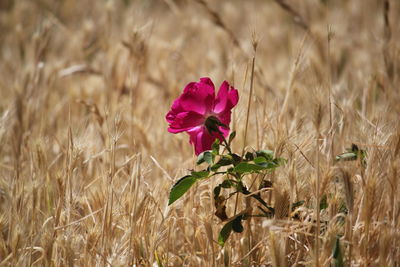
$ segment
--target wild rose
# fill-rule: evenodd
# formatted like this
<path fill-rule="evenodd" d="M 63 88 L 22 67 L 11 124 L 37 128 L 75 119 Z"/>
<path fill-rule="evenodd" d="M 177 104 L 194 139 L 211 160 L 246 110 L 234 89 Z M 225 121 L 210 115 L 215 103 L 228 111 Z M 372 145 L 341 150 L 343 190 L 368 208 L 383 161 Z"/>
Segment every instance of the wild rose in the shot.
<path fill-rule="evenodd" d="M 222 136 L 227 137 L 229 133 L 229 124 L 231 120 L 231 110 L 237 103 L 239 99 L 238 91 L 234 88 L 226 81 L 221 84 L 217 96 L 215 96 L 215 88 L 213 83 L 210 78 L 200 78 L 200 82 L 192 82 L 187 84 L 182 95 L 174 101 L 170 111 L 167 113 L 166 118 L 169 124 L 168 131 L 172 133 L 178 133 L 186 131 L 190 137 L 190 143 L 194 145 L 195 153 L 197 155 L 206 150 L 210 150 L 213 143 L 217 138 L 222 142 Z"/>

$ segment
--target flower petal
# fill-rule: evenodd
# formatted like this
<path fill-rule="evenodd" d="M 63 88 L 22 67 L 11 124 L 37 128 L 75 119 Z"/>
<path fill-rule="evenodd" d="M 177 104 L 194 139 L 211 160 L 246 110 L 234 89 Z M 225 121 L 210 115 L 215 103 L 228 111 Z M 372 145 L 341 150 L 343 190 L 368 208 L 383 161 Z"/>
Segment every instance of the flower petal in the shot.
<path fill-rule="evenodd" d="M 212 82 L 209 78 L 201 78 L 200 82 L 194 83 L 190 83 L 185 87 L 184 92 L 174 103 L 172 109 L 177 109 L 187 111 L 193 111 L 204 115 L 210 112 L 214 106 L 215 92 L 214 86 Z"/>
<path fill-rule="evenodd" d="M 222 133 L 225 138 L 228 137 L 230 130 L 229 128 L 223 127 L 219 127 L 219 129 Z M 219 136 L 220 141 L 222 141 L 220 137 Z"/>
<path fill-rule="evenodd" d="M 217 114 L 217 118 L 218 118 L 220 122 L 227 126 L 229 126 L 231 119 L 231 110 L 228 109 L 227 111 Z"/>
<path fill-rule="evenodd" d="M 225 80 L 221 86 L 216 98 L 214 85 L 210 79 L 206 77 L 201 78 L 199 82 L 194 82 L 187 84 L 181 96 L 174 101 L 171 109 L 165 117 L 169 124 L 168 132 L 177 133 L 187 131 L 190 137 L 190 143 L 194 145 L 196 156 L 206 150 L 210 150 L 213 143 L 217 138 L 221 140 L 223 139 L 217 131 L 210 133 L 205 126 L 205 120 L 211 116 L 217 117 L 219 121 L 227 126 L 219 126 L 220 133 L 226 138 L 230 132 L 229 125 L 231 119 L 231 110 L 237 103 L 239 98 L 238 91 L 231 86 Z"/>
<path fill-rule="evenodd" d="M 238 91 L 231 86 L 229 84 L 226 80 L 221 85 L 216 99 L 214 109 L 213 108 L 214 113 L 219 114 L 219 113 L 227 111 L 233 108 L 237 104 L 239 99 L 238 92 Z"/>
<path fill-rule="evenodd" d="M 204 123 L 204 119 L 203 115 L 197 113 L 192 111 L 181 112 L 176 114 L 174 111 L 170 111 L 167 115 L 166 118 L 167 120 L 170 124 L 168 130 L 169 132 L 173 133 L 177 133 L 189 130 L 200 125 Z"/>
<path fill-rule="evenodd" d="M 197 155 L 198 155 L 202 152 L 208 150 L 210 150 L 213 143 L 217 138 L 214 134 L 212 135 L 208 132 L 204 126 L 201 126 L 194 128 L 191 130 L 187 131 L 190 136 L 190 143 L 194 145 L 195 153 Z"/>

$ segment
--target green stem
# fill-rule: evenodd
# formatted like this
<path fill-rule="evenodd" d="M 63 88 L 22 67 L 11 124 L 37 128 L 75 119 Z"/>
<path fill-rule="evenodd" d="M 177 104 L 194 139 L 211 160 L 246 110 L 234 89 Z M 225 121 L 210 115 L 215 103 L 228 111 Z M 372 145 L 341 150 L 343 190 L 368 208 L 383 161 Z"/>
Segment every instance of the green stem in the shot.
<path fill-rule="evenodd" d="M 225 147 L 228 151 L 229 154 L 232 155 L 232 152 L 230 146 L 227 141 L 225 137 L 224 137 L 222 133 L 218 128 L 218 133 L 222 139 Z"/>
<path fill-rule="evenodd" d="M 259 202 L 266 208 L 273 213 L 274 213 L 274 208 L 273 208 L 269 206 L 268 205 L 261 197 L 259 194 L 255 194 L 250 196 L 255 199 Z M 242 189 L 243 190 L 239 191 L 245 195 L 249 195 L 252 193 L 246 189 L 248 188 L 242 187 Z"/>

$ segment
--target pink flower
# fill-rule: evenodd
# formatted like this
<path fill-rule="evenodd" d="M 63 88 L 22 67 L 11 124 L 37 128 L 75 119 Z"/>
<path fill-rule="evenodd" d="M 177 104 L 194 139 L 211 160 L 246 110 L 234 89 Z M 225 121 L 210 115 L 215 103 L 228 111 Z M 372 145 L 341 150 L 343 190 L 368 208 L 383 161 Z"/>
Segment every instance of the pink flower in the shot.
<path fill-rule="evenodd" d="M 175 100 L 170 110 L 166 116 L 169 126 L 168 131 L 172 133 L 178 133 L 186 131 L 190 137 L 190 143 L 194 145 L 196 155 L 199 155 L 202 151 L 210 150 L 213 143 L 217 137 L 222 142 L 221 132 L 225 138 L 229 133 L 229 125 L 231 118 L 231 110 L 237 103 L 239 98 L 238 91 L 231 86 L 225 80 L 221 85 L 216 97 L 215 94 L 215 88 L 210 78 L 201 78 L 199 82 L 192 82 L 187 84 L 182 95 Z M 213 121 L 220 121 L 223 125 L 216 126 L 217 131 L 213 131 L 209 124 Z M 208 126 L 206 128 L 206 120 Z"/>

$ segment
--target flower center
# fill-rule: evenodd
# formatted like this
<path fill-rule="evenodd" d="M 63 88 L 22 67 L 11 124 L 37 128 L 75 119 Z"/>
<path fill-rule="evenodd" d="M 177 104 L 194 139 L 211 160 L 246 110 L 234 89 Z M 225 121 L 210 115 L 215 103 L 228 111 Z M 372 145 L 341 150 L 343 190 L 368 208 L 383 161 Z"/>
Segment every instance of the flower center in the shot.
<path fill-rule="evenodd" d="M 212 116 L 207 117 L 207 118 L 204 123 L 205 126 L 209 133 L 215 132 L 220 133 L 219 126 L 226 127 L 228 127 L 222 123 L 221 122 L 216 116 L 210 115 Z"/>

